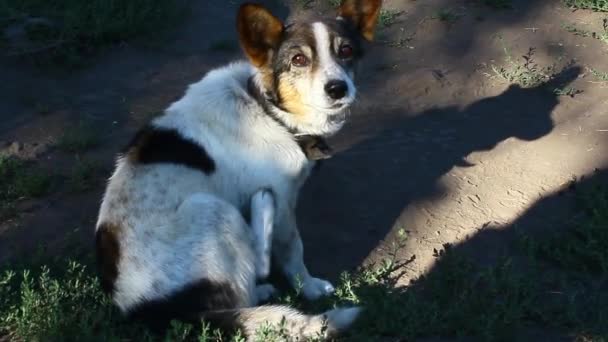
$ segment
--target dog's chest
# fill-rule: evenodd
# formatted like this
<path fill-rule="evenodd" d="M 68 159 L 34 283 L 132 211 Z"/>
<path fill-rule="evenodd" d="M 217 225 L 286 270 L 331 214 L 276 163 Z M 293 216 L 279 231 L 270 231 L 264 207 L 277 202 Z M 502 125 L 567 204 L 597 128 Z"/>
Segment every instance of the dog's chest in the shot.
<path fill-rule="evenodd" d="M 218 158 L 218 174 L 223 192 L 228 197 L 237 190 L 235 199 L 241 206 L 255 192 L 261 188 L 271 187 L 281 201 L 291 202 L 295 200 L 298 191 L 306 179 L 313 165 L 306 157 L 296 142 L 292 140 L 271 140 L 262 137 L 233 145 L 224 145 L 221 157 Z"/>

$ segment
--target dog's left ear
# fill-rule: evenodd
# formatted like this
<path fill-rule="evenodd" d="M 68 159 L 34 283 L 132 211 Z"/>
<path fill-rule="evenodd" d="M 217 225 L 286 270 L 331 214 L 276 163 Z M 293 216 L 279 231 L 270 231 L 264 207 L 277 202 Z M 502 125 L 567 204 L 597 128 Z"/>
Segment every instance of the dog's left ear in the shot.
<path fill-rule="evenodd" d="M 339 9 L 339 17 L 349 21 L 357 28 L 365 39 L 369 41 L 373 41 L 374 31 L 382 3 L 382 0 L 343 0 L 343 1 Z"/>
<path fill-rule="evenodd" d="M 246 54 L 254 66 L 260 67 L 268 63 L 271 56 L 271 51 L 278 46 L 284 29 L 283 23 L 277 18 L 270 13 L 267 9 L 260 5 L 247 3 L 242 5 L 239 10 L 237 18 L 237 28 L 239 35 L 240 42 Z"/>

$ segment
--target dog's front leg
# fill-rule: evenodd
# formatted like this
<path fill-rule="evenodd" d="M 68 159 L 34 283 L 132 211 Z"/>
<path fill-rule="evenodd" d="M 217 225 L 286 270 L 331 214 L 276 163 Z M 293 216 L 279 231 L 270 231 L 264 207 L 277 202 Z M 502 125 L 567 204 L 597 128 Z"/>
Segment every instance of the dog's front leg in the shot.
<path fill-rule="evenodd" d="M 294 210 L 289 210 L 285 214 L 284 212 L 275 233 L 275 240 L 273 248 L 273 253 L 275 261 L 287 277 L 293 287 L 301 290 L 304 297 L 309 300 L 313 300 L 332 293 L 335 290 L 331 283 L 325 280 L 313 277 L 309 273 L 304 263 L 303 256 L 303 245 L 297 227 Z"/>

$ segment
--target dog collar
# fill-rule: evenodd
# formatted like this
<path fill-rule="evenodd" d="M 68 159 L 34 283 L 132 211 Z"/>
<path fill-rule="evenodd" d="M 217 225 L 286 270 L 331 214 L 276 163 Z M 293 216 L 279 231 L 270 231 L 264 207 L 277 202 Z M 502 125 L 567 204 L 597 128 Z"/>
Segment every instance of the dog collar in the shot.
<path fill-rule="evenodd" d="M 301 134 L 296 130 L 290 127 L 274 112 L 273 107 L 284 111 L 269 94 L 263 94 L 261 90 L 255 83 L 252 75 L 248 80 L 247 88 L 250 94 L 261 106 L 265 114 L 271 118 L 290 133 L 298 144 L 303 152 L 309 160 L 318 160 L 327 159 L 332 156 L 332 150 L 323 137 L 317 135 Z"/>

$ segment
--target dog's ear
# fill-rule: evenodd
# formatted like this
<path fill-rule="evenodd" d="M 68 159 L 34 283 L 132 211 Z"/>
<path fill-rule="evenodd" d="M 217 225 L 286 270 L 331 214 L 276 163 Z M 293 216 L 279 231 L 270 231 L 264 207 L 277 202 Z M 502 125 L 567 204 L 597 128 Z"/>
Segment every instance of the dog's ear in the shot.
<path fill-rule="evenodd" d="M 373 41 L 374 31 L 382 3 L 382 0 L 343 0 L 343 1 L 339 9 L 339 17 L 349 21 L 359 30 L 363 37 L 369 41 Z"/>
<path fill-rule="evenodd" d="M 269 58 L 272 50 L 278 46 L 284 29 L 283 23 L 266 9 L 260 5 L 247 3 L 242 5 L 239 10 L 237 18 L 237 28 L 239 35 L 240 42 L 246 54 L 254 66 L 260 67 L 269 62 Z"/>

